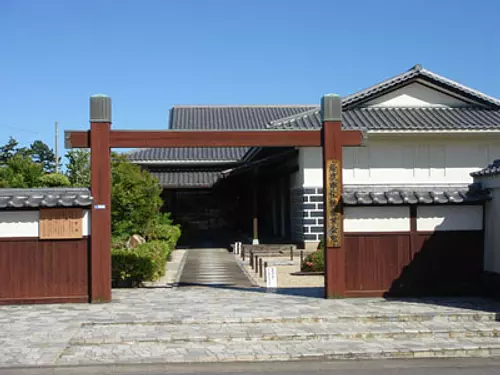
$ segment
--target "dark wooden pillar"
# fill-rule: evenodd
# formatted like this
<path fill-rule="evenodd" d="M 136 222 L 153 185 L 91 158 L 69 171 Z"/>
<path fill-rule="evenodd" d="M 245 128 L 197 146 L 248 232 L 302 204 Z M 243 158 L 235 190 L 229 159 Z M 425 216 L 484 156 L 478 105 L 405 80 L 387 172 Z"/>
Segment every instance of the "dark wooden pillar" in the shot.
<path fill-rule="evenodd" d="M 258 172 L 254 172 L 253 176 L 252 193 L 252 206 L 253 228 L 253 237 L 252 244 L 259 244 L 258 215 L 258 186 L 259 188 L 258 181 Z"/>
<path fill-rule="evenodd" d="M 345 296 L 345 265 L 346 261 L 345 250 L 343 246 L 343 217 L 341 197 L 342 193 L 342 139 L 341 116 L 341 100 L 339 96 L 333 95 L 325 95 L 322 100 L 321 109 L 323 125 L 323 160 L 324 182 L 324 234 L 325 256 L 325 299 Z"/>
<path fill-rule="evenodd" d="M 91 237 L 90 260 L 90 302 L 111 302 L 111 215 L 110 211 L 111 201 L 110 134 L 111 122 L 111 98 L 100 95 L 91 97 L 90 102 L 90 111 L 91 183 L 91 192 L 93 199 L 91 214 Z"/>

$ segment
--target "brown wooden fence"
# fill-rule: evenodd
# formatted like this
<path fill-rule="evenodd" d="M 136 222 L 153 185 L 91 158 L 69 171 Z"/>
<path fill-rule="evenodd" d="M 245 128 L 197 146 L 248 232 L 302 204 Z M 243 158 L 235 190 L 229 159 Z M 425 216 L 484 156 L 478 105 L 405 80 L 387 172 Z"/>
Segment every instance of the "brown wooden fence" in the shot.
<path fill-rule="evenodd" d="M 0 238 L 0 304 L 21 303 L 79 302 L 88 302 L 89 298 L 88 261 L 89 250 L 88 237 L 72 240 L 41 240 L 37 238 Z"/>
<path fill-rule="evenodd" d="M 368 296 L 455 295 L 472 294 L 477 292 L 483 268 L 483 230 L 473 231 L 439 231 L 428 233 L 419 232 L 393 233 L 345 233 L 346 261 L 346 296 Z"/>

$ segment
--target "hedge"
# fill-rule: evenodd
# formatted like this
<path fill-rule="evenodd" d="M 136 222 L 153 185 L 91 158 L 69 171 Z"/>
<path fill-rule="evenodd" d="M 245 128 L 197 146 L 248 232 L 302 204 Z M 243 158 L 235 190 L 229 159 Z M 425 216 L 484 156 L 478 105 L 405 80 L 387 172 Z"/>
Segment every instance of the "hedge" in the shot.
<path fill-rule="evenodd" d="M 324 261 L 324 244 L 322 239 L 318 246 L 316 251 L 306 257 L 303 262 L 301 271 L 306 272 L 324 272 L 325 268 Z"/>
<path fill-rule="evenodd" d="M 156 280 L 164 275 L 167 260 L 170 253 L 174 248 L 166 241 L 155 240 L 140 245 L 133 249 L 117 248 L 111 250 L 112 260 L 112 277 L 114 281 L 123 280 L 129 280 L 133 285 L 137 285 L 144 281 L 152 281 Z"/>

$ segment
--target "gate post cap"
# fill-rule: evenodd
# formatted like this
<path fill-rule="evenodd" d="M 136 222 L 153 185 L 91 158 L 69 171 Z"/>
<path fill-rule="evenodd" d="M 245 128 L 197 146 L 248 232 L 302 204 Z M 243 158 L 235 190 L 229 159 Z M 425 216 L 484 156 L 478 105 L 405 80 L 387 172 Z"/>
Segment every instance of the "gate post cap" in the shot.
<path fill-rule="evenodd" d="M 111 98 L 104 94 L 95 94 L 90 97 L 90 122 L 96 122 L 111 123 Z"/>
<path fill-rule="evenodd" d="M 322 121 L 341 121 L 342 113 L 341 98 L 339 95 L 330 93 L 323 96 L 321 102 L 321 115 Z"/>

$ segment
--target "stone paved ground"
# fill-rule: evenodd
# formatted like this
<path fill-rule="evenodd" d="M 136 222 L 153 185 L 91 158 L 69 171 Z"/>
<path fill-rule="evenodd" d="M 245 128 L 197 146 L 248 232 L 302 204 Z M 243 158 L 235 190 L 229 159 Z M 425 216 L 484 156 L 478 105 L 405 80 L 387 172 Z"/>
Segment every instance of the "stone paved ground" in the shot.
<path fill-rule="evenodd" d="M 500 356 L 499 322 L 500 304 L 491 301 L 478 299 L 440 299 L 387 301 L 383 299 L 361 299 L 327 300 L 311 297 L 287 295 L 296 291 L 288 289 L 274 293 L 264 293 L 263 289 L 249 288 L 160 288 L 125 290 L 113 290 L 113 303 L 96 305 L 76 304 L 10 306 L 0 307 L 0 367 L 116 363 L 235 361 L 256 360 L 283 360 L 313 358 L 331 359 L 364 358 L 475 356 Z M 304 295 L 315 288 L 299 290 Z"/>

